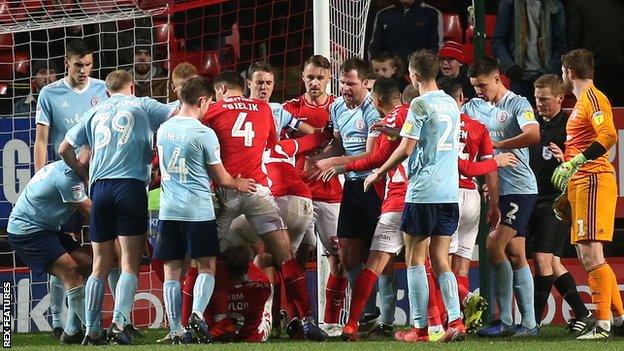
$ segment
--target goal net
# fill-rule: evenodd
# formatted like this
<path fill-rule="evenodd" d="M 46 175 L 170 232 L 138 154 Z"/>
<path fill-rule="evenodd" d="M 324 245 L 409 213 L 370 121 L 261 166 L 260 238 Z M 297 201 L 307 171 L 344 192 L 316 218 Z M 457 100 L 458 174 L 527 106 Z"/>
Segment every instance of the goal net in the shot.
<path fill-rule="evenodd" d="M 43 85 L 65 77 L 64 46 L 71 38 L 82 38 L 94 51 L 94 69 L 91 76 L 102 79 L 114 69 L 127 69 L 135 75 L 137 93 L 166 102 L 177 99 L 171 88 L 169 73 L 178 63 L 186 61 L 194 64 L 203 76 L 212 77 L 224 70 L 231 69 L 243 72 L 252 61 L 263 60 L 272 64 L 277 72 L 273 101 L 281 102 L 302 94 L 301 65 L 312 53 L 312 0 L 297 1 L 281 0 L 195 0 L 191 1 L 153 0 L 0 0 L 0 143 L 2 180 L 0 198 L 0 280 L 12 282 L 12 324 L 17 332 L 43 331 L 50 330 L 48 276 L 34 276 L 17 258 L 7 242 L 6 227 L 11 208 L 33 174 L 33 149 L 35 137 L 35 111 L 37 95 Z M 164 310 L 161 293 L 162 284 L 148 264 L 144 264 L 141 271 L 138 290 L 133 311 L 133 323 L 140 327 L 160 327 L 164 322 Z M 107 287 L 104 320 L 110 320 L 112 300 Z M 53 159 L 53 151 L 50 145 L 48 159 Z"/>

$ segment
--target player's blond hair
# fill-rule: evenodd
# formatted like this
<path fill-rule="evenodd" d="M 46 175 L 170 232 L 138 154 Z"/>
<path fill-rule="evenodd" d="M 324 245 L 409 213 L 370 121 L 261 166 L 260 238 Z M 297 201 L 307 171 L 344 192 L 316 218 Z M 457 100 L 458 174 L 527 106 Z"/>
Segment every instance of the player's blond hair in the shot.
<path fill-rule="evenodd" d="M 131 83 L 132 85 L 134 80 L 131 74 L 124 70 L 115 70 L 107 75 L 106 80 L 106 86 L 108 91 L 113 93 L 118 92 L 122 90 Z"/>
<path fill-rule="evenodd" d="M 552 93 L 555 95 L 565 95 L 566 89 L 565 83 L 559 75 L 553 74 L 546 74 L 539 77 L 534 83 L 534 88 L 550 88 Z"/>
<path fill-rule="evenodd" d="M 175 67 L 172 72 L 171 78 L 175 86 L 181 86 L 183 82 L 190 78 L 199 74 L 197 68 L 193 64 L 186 62 L 182 62 Z"/>

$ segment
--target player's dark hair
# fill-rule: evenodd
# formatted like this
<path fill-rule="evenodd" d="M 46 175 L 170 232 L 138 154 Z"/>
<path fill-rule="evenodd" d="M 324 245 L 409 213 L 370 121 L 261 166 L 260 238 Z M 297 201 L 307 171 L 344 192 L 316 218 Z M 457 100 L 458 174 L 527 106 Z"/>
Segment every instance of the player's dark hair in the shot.
<path fill-rule="evenodd" d="M 394 79 L 390 78 L 381 77 L 376 79 L 372 91 L 372 93 L 384 103 L 388 103 L 397 100 L 401 100 L 401 94 L 400 89 L 398 83 Z"/>
<path fill-rule="evenodd" d="M 221 257 L 224 261 L 227 267 L 230 274 L 231 278 L 236 278 L 241 276 L 247 273 L 249 263 L 253 260 L 254 253 L 250 246 L 246 245 L 236 245 L 228 248 L 221 253 Z"/>
<path fill-rule="evenodd" d="M 486 56 L 478 59 L 469 67 L 468 72 L 468 76 L 471 78 L 476 78 L 483 75 L 488 75 L 494 73 L 500 73 L 501 69 L 498 61 L 494 58 Z"/>
<path fill-rule="evenodd" d="M 430 50 L 426 49 L 421 49 L 409 55 L 409 67 L 421 76 L 423 80 L 427 81 L 434 80 L 439 72 L 439 59 L 436 53 Z"/>
<path fill-rule="evenodd" d="M 420 95 L 417 87 L 413 86 L 412 84 L 408 84 L 403 91 L 401 99 L 404 104 L 409 104 L 412 100 Z"/>
<path fill-rule="evenodd" d="M 218 74 L 213 80 L 213 87 L 216 87 L 220 85 L 225 85 L 229 89 L 237 89 L 242 91 L 244 88 L 244 80 L 239 74 L 234 71 L 228 70 L 230 71 L 224 71 Z"/>
<path fill-rule="evenodd" d="M 455 98 L 459 97 L 459 94 L 463 92 L 462 86 L 458 79 L 449 77 L 441 77 L 437 82 L 438 88 L 442 90 L 447 94 Z"/>
<path fill-rule="evenodd" d="M 107 75 L 105 80 L 106 84 L 107 90 L 112 93 L 118 92 L 125 88 L 128 84 L 133 84 L 134 80 L 131 74 L 124 70 L 115 70 Z"/>
<path fill-rule="evenodd" d="M 259 72 L 274 73 L 273 70 L 272 66 L 268 63 L 263 61 L 253 61 L 249 66 L 247 72 L 247 78 L 250 80 L 255 72 Z"/>
<path fill-rule="evenodd" d="M 205 77 L 199 76 L 193 76 L 184 82 L 181 88 L 180 95 L 180 99 L 182 103 L 192 105 L 196 105 L 201 97 L 211 98 L 214 99 L 215 95 L 214 89 L 210 83 Z"/>
<path fill-rule="evenodd" d="M 360 80 L 363 81 L 368 77 L 370 69 L 369 65 L 363 60 L 357 57 L 353 57 L 348 59 L 344 61 L 340 68 L 340 75 L 344 75 L 354 70 L 357 72 L 357 75 Z"/>
<path fill-rule="evenodd" d="M 313 55 L 305 61 L 304 66 L 304 67 L 310 64 L 318 68 L 324 69 L 331 70 L 331 65 L 329 60 L 325 57 L 321 55 Z"/>
<path fill-rule="evenodd" d="M 579 79 L 593 79 L 594 75 L 594 57 L 593 53 L 585 49 L 575 49 L 562 56 L 562 64 L 565 69 L 569 69 L 575 72 L 576 77 Z"/>
<path fill-rule="evenodd" d="M 67 43 L 66 47 L 65 54 L 67 58 L 74 56 L 84 57 L 85 56 L 92 53 L 94 51 L 81 39 L 72 39 Z"/>
<path fill-rule="evenodd" d="M 539 77 L 534 83 L 534 88 L 550 88 L 553 95 L 565 95 L 566 91 L 566 86 L 560 75 L 552 74 L 546 74 Z"/>

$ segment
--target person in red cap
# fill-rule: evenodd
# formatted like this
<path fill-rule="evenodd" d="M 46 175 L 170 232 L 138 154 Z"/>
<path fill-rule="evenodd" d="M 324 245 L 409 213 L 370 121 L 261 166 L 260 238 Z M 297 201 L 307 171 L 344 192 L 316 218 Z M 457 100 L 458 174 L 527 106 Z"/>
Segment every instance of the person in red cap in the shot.
<path fill-rule="evenodd" d="M 438 75 L 438 79 L 445 77 L 456 79 L 461 83 L 465 97 L 468 100 L 475 97 L 475 91 L 470 82 L 467 72 L 468 68 L 465 64 L 466 60 L 462 44 L 454 41 L 446 41 L 438 53 L 440 66 L 440 72 Z"/>

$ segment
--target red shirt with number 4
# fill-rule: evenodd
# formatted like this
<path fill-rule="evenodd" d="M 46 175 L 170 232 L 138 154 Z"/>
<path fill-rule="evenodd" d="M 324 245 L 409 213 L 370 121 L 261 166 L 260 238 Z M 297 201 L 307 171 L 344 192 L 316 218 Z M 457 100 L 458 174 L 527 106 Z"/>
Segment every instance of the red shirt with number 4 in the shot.
<path fill-rule="evenodd" d="M 201 122 L 213 129 L 219 139 L 222 162 L 226 170 L 234 177 L 240 174 L 244 178 L 252 178 L 258 183 L 268 187 L 267 175 L 262 162 L 265 150 L 274 146 L 277 140 L 273 117 L 271 109 L 267 103 L 261 100 L 238 96 L 226 98 L 210 106 Z"/>

